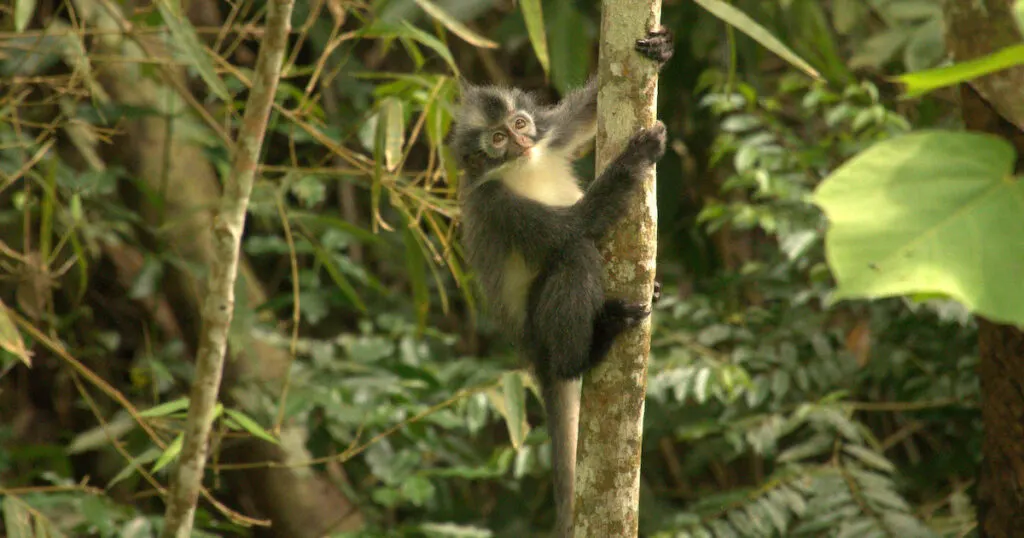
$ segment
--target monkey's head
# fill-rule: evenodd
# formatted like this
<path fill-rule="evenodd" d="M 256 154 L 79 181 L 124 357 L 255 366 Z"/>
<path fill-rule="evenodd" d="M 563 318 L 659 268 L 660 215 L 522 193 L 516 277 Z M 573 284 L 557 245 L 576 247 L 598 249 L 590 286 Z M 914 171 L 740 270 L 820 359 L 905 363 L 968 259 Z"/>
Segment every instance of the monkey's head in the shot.
<path fill-rule="evenodd" d="M 476 86 L 461 81 L 461 95 L 458 110 L 447 139 L 461 166 L 478 176 L 507 165 L 515 165 L 517 161 L 528 158 L 542 140 L 547 129 L 542 123 L 541 110 L 530 95 L 518 89 L 492 86 Z"/>

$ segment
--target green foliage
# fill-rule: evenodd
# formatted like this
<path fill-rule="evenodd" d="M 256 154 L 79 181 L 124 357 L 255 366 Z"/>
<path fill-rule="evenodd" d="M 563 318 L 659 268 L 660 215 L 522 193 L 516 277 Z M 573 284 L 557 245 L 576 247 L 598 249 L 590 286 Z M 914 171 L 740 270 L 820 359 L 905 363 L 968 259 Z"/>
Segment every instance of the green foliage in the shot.
<path fill-rule="evenodd" d="M 156 4 L 163 20 L 174 39 L 171 41 L 182 48 L 177 55 L 194 67 L 213 93 L 222 100 L 230 100 L 227 88 L 218 75 L 212 61 L 208 57 L 204 48 L 190 22 L 182 14 L 178 2 L 170 0 L 158 0 Z"/>
<path fill-rule="evenodd" d="M 838 282 L 835 299 L 884 297 L 898 295 L 947 295 L 965 304 L 970 310 L 1002 323 L 1024 324 L 1024 288 L 1020 287 L 1019 270 L 1024 264 L 1024 250 L 1016 247 L 1022 232 L 1018 216 L 1024 202 L 1024 191 L 1012 174 L 1016 155 L 1010 143 L 988 135 L 936 131 L 915 133 L 878 143 L 849 161 L 822 182 L 814 198 L 828 216 L 830 227 L 826 243 L 829 262 Z"/>
<path fill-rule="evenodd" d="M 851 67 L 869 67 L 878 69 L 895 60 L 899 60 L 906 71 L 916 71 L 935 66 L 945 57 L 944 27 L 942 9 L 943 0 L 873 0 L 866 2 L 855 0 L 842 0 L 836 3 L 833 12 L 837 29 L 844 33 L 866 36 L 850 60 Z M 870 24 L 875 17 L 881 20 L 881 27 Z"/>
<path fill-rule="evenodd" d="M 655 325 L 645 440 L 663 448 L 666 441 L 681 448 L 676 452 L 645 451 L 644 471 L 652 489 L 678 491 L 690 502 L 679 512 L 663 496 L 645 495 L 642 527 L 653 536 L 951 536 L 970 523 L 972 515 L 951 504 L 943 508 L 956 516 L 927 520 L 914 509 L 916 498 L 954 487 L 918 468 L 901 466 L 873 416 L 858 412 L 857 398 L 885 394 L 894 401 L 934 401 L 936 409 L 977 396 L 970 332 L 944 310 L 948 303 L 929 302 L 917 315 L 898 303 L 884 302 L 858 306 L 852 325 L 830 321 L 842 312 L 838 307 L 822 311 L 832 293 L 822 246 L 823 215 L 810 203 L 812 191 L 826 172 L 864 148 L 907 130 L 906 121 L 887 108 L 872 85 L 860 84 L 835 93 L 824 86 L 791 79 L 780 81 L 778 93 L 764 97 L 742 84 L 736 93 L 711 91 L 703 100 L 720 118 L 721 133 L 714 142 L 712 158 L 730 168 L 722 184 L 722 195 L 731 201 L 707 204 L 701 218 L 713 230 L 756 229 L 771 239 L 758 244 L 756 257 L 727 281 L 686 299 L 663 298 Z M 939 444 L 958 443 L 941 413 L 925 413 L 926 430 L 950 436 Z M 738 303 L 722 291 L 737 287 L 757 291 L 757 304 Z M 862 330 L 871 335 L 871 348 L 866 355 L 854 345 Z M 977 447 L 958 445 L 959 457 L 976 458 Z M 955 431 L 976 431 L 977 425 L 968 418 Z M 926 331 L 911 341 L 906 330 Z"/>
<path fill-rule="evenodd" d="M 766 29 L 757 23 L 747 15 L 723 0 L 696 0 L 699 4 L 717 17 L 748 35 L 769 50 L 780 56 L 794 66 L 815 78 L 819 77 L 818 72 Z"/>
<path fill-rule="evenodd" d="M 659 167 L 660 277 L 666 289 L 656 313 L 644 441 L 642 531 L 647 536 L 962 536 L 975 520 L 966 492 L 980 453 L 975 334 L 969 314 L 956 302 L 934 298 L 831 302 L 835 287 L 826 263 L 826 217 L 812 202 L 816 186 L 850 157 L 921 126 L 949 126 L 947 105 L 930 100 L 897 103 L 869 82 L 855 82 L 848 68 L 932 67 L 942 58 L 937 0 L 732 2 L 666 2 L 662 19 L 678 34 L 676 56 L 662 72 L 660 115 L 670 127 L 671 150 Z M 455 75 L 481 82 L 499 79 L 561 95 L 592 73 L 597 43 L 597 4 L 577 1 L 403 0 L 346 3 L 297 1 L 287 78 L 281 82 L 243 243 L 250 271 L 238 283 L 230 346 L 239 365 L 266 347 L 291 358 L 286 391 L 249 388 L 218 411 L 208 487 L 217 500 L 229 500 L 228 482 L 246 471 L 224 467 L 218 450 L 246 436 L 279 443 L 301 476 L 328 473 L 366 523 L 364 529 L 335 536 L 533 536 L 550 527 L 550 454 L 535 388 L 487 316 L 477 316 L 473 276 L 465 271 L 458 244 L 457 173 L 443 145 L 456 95 Z M 0 301 L 26 324 L 0 322 L 0 407 L 15 417 L 0 427 L 0 476 L 6 532 L 73 536 L 155 536 L 161 521 L 150 478 L 163 485 L 177 453 L 197 313 L 181 303 L 200 292 L 205 268 L 183 252 L 191 211 L 170 211 L 167 195 L 195 190 L 190 182 L 150 183 L 119 133 L 143 119 L 176 143 L 195 144 L 215 171 L 226 171 L 231 153 L 218 130 L 234 133 L 251 76 L 243 57 L 256 48 L 261 4 L 232 13 L 232 28 L 211 35 L 178 16 L 172 1 L 130 16 L 135 33 L 160 39 L 173 56 L 142 59 L 129 38 L 120 54 L 89 55 L 104 41 L 66 11 L 38 20 L 18 14 L 32 33 L 1 37 L 0 73 L 14 90 L 0 98 L 0 216 Z M 138 61 L 138 101 L 112 98 L 95 74 L 119 62 Z M 253 532 L 204 502 L 196 535 L 247 536 Z M 190 101 L 166 81 L 158 66 L 180 66 L 189 76 Z M 151 163 L 178 162 L 158 135 L 145 141 Z M 100 383 L 119 391 L 160 439 L 157 443 Z M 298 424 L 308 437 L 277 435 L 281 423 Z M 41 340 L 46 336 L 84 366 L 75 367 Z M 31 371 L 16 359 L 22 342 L 34 355 Z M 728 32 L 701 4 L 740 26 Z M 863 219 L 878 214 L 877 204 L 860 209 Z M 249 304 L 261 287 L 266 300 Z"/>
<path fill-rule="evenodd" d="M 550 69 L 550 59 L 541 0 L 523 0 L 520 4 L 521 11 L 530 40 L 531 44 L 539 62 L 546 74 Z"/>

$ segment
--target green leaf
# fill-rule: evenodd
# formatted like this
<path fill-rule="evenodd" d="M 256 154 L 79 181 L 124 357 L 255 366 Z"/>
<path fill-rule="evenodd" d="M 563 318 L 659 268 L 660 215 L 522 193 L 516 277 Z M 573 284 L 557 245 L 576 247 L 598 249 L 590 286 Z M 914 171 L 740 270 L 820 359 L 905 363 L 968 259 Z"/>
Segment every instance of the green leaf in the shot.
<path fill-rule="evenodd" d="M 715 16 L 738 29 L 774 53 L 815 79 L 821 79 L 820 74 L 812 66 L 770 33 L 770 32 L 743 12 L 723 0 L 693 0 Z"/>
<path fill-rule="evenodd" d="M 14 0 L 14 21 L 15 31 L 18 33 L 23 32 L 27 27 L 31 19 L 36 7 L 36 0 Z"/>
<path fill-rule="evenodd" d="M 457 35 L 467 42 L 477 47 L 488 48 L 497 48 L 498 44 L 474 32 L 435 4 L 427 0 L 414 0 L 418 6 L 429 15 L 443 25 L 449 30 Z"/>
<path fill-rule="evenodd" d="M 143 265 L 136 276 L 129 289 L 127 296 L 132 299 L 140 299 L 152 297 L 162 285 L 164 273 L 164 265 L 160 259 L 151 255 L 147 255 L 144 260 Z"/>
<path fill-rule="evenodd" d="M 136 428 L 137 424 L 134 418 L 126 412 L 120 411 L 114 418 L 75 436 L 65 449 L 66 454 L 77 454 L 98 449 L 107 445 L 114 439 L 118 439 Z"/>
<path fill-rule="evenodd" d="M 1013 12 L 1016 24 L 1020 33 L 1024 34 L 1024 0 L 1016 0 L 1013 6 Z"/>
<path fill-rule="evenodd" d="M 507 411 L 506 419 L 513 446 L 517 448 L 521 447 L 530 429 L 526 418 L 525 391 L 521 372 L 505 372 L 502 377 L 502 390 Z"/>
<path fill-rule="evenodd" d="M 890 462 L 882 455 L 860 446 L 854 445 L 844 445 L 843 450 L 863 463 L 876 469 L 887 472 L 893 472 L 896 470 L 894 465 Z"/>
<path fill-rule="evenodd" d="M 153 461 L 157 459 L 162 452 L 155 447 L 150 447 L 141 454 L 133 459 L 107 483 L 106 487 L 109 488 L 136 473 L 138 467 Z"/>
<path fill-rule="evenodd" d="M 788 528 L 789 514 L 785 506 L 772 497 L 768 496 L 763 496 L 757 502 L 761 509 L 768 517 L 774 527 L 780 535 L 785 536 Z"/>
<path fill-rule="evenodd" d="M 899 0 L 901 1 L 889 2 L 884 8 L 888 15 L 897 21 L 902 22 L 910 22 L 919 21 L 922 19 L 934 19 L 942 17 L 942 9 L 941 4 L 932 0 Z"/>
<path fill-rule="evenodd" d="M 544 21 L 541 0 L 520 0 L 520 7 L 531 43 L 535 53 L 546 75 L 550 72 L 550 63 L 548 47 Z"/>
<path fill-rule="evenodd" d="M 403 20 L 400 25 L 394 26 L 378 21 L 361 33 L 368 38 L 373 36 L 389 38 L 407 38 L 418 42 L 436 52 L 451 68 L 454 73 L 458 74 L 459 70 L 450 51 L 446 45 L 434 36 L 416 27 L 407 21 Z"/>
<path fill-rule="evenodd" d="M 702 404 L 707 400 L 709 388 L 708 385 L 711 373 L 711 368 L 704 367 L 697 372 L 694 380 L 694 384 L 692 388 L 693 395 L 697 402 Z"/>
<path fill-rule="evenodd" d="M 834 300 L 863 298 L 867 299 L 924 293 L 941 293 L 960 301 L 971 311 L 1001 323 L 1024 324 L 1024 285 L 1019 276 L 1024 263 L 1024 248 L 1018 239 L 1024 235 L 1024 191 L 1019 181 L 1011 175 L 1016 157 L 1011 144 L 997 137 L 971 133 L 928 131 L 903 136 L 876 144 L 843 165 L 819 185 L 812 200 L 823 209 L 830 223 L 826 238 L 826 257 L 838 284 Z"/>
<path fill-rule="evenodd" d="M 259 425 L 256 421 L 239 411 L 232 409 L 225 408 L 224 412 L 232 419 L 243 429 L 254 436 L 276 445 L 280 444 L 278 440 L 266 430 Z"/>
<path fill-rule="evenodd" d="M 33 532 L 30 527 L 32 518 L 31 514 L 27 509 L 24 503 L 18 498 L 8 494 L 3 500 L 3 516 L 8 538 L 33 538 Z"/>
<path fill-rule="evenodd" d="M 866 67 L 878 68 L 892 59 L 899 50 L 904 47 L 910 36 L 904 28 L 894 28 L 879 33 L 871 37 L 862 43 L 849 61 L 850 67 L 855 69 Z"/>
<path fill-rule="evenodd" d="M 951 66 L 947 66 L 905 74 L 894 78 L 895 81 L 906 85 L 904 96 L 908 98 L 917 97 L 937 89 L 970 80 L 1024 63 L 1024 43 L 1007 47 L 988 55 L 955 64 Z"/>
<path fill-rule="evenodd" d="M 318 214 L 311 212 L 296 210 L 289 210 L 287 214 L 290 219 L 294 221 L 317 224 L 326 228 L 331 228 L 339 230 L 352 236 L 362 242 L 369 243 L 379 243 L 381 240 L 380 236 L 376 235 L 372 232 L 361 227 L 339 218 Z"/>
<path fill-rule="evenodd" d="M 417 527 L 428 538 L 493 538 L 494 532 L 484 528 L 463 525 L 459 525 L 454 523 L 423 523 Z"/>
<path fill-rule="evenodd" d="M 591 53 L 593 44 L 588 32 L 583 31 L 589 20 L 576 8 L 573 2 L 560 1 L 549 4 L 547 28 L 551 30 L 550 41 L 550 73 L 551 81 L 557 90 L 564 95 L 574 88 L 583 85 L 591 71 Z"/>
<path fill-rule="evenodd" d="M 485 394 L 492 407 L 504 418 L 509 432 L 511 443 L 516 450 L 520 449 L 529 431 L 529 426 L 526 420 L 525 407 L 525 391 L 521 372 L 508 372 L 503 374 L 501 392 L 495 389 L 486 390 Z"/>
<path fill-rule="evenodd" d="M 942 61 L 946 53 L 943 20 L 939 18 L 920 25 L 913 33 L 904 50 L 904 62 L 908 70 L 916 72 L 935 65 Z"/>
<path fill-rule="evenodd" d="M 795 462 L 822 454 L 826 452 L 832 447 L 834 440 L 833 436 L 822 434 L 818 434 L 805 441 L 795 445 L 779 454 L 775 461 L 782 463 L 791 462 Z"/>
<path fill-rule="evenodd" d="M 366 312 L 366 306 L 359 294 L 351 283 L 339 269 L 329 253 L 310 234 L 303 234 L 310 243 L 313 248 L 315 257 L 338 288 L 354 306 L 362 312 Z"/>
<path fill-rule="evenodd" d="M 877 528 L 876 522 L 870 518 L 865 517 L 863 518 L 844 521 L 840 526 L 838 530 L 838 534 L 836 538 L 859 538 L 864 536 L 870 530 Z"/>
<path fill-rule="evenodd" d="M 421 475 L 413 475 L 403 482 L 401 486 L 401 492 L 404 498 L 410 501 L 410 503 L 416 506 L 424 506 L 435 494 L 435 487 L 428 479 Z"/>
<path fill-rule="evenodd" d="M 417 323 L 421 330 L 425 326 L 430 305 L 428 288 L 426 282 L 426 267 L 427 263 L 421 246 L 418 241 L 416 235 L 412 230 L 414 223 L 410 222 L 403 233 L 405 248 L 405 259 L 407 275 L 412 291 L 414 303 L 417 315 Z"/>
<path fill-rule="evenodd" d="M 917 519 L 911 515 L 894 512 L 887 512 L 882 516 L 885 524 L 893 534 L 901 536 L 924 536 L 935 535 Z"/>
<path fill-rule="evenodd" d="M 151 473 L 156 473 L 165 467 L 179 455 L 181 451 L 183 443 L 183 434 L 179 434 L 163 452 L 158 459 L 151 470 Z"/>
<path fill-rule="evenodd" d="M 865 18 L 869 8 L 860 0 L 833 0 L 832 7 L 832 13 L 833 25 L 837 32 L 843 35 L 848 34 L 857 28 L 858 24 Z"/>
<path fill-rule="evenodd" d="M 402 154 L 402 149 L 404 144 L 405 124 L 402 101 L 394 97 L 387 97 L 381 104 L 381 116 L 377 124 L 377 129 L 383 129 L 382 138 L 384 142 L 384 154 L 385 166 L 388 172 L 395 172 Z"/>
<path fill-rule="evenodd" d="M 194 29 L 189 21 L 180 15 L 177 3 L 173 3 L 169 0 L 159 0 L 156 4 L 166 25 L 174 38 L 174 42 L 184 47 L 182 51 L 196 69 L 201 77 L 207 84 L 213 93 L 222 100 L 227 101 L 231 99 L 227 88 L 217 73 Z"/>
<path fill-rule="evenodd" d="M 27 366 L 31 367 L 31 353 L 26 347 L 21 335 L 9 314 L 6 306 L 0 300 L 0 349 L 12 354 Z"/>

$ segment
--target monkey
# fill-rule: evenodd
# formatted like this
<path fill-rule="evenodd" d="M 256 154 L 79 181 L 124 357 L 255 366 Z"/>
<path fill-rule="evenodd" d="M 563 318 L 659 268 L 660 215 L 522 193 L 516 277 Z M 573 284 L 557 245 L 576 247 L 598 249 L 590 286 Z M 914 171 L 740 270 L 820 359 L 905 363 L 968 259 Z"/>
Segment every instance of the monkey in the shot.
<path fill-rule="evenodd" d="M 555 536 L 572 537 L 573 495 L 579 411 L 579 378 L 604 360 L 617 336 L 650 316 L 652 305 L 606 297 L 602 279 L 603 265 L 597 244 L 624 214 L 645 170 L 660 160 L 665 151 L 666 129 L 662 121 L 633 135 L 620 155 L 583 191 L 571 166 L 578 153 L 596 137 L 597 79 L 593 75 L 584 86 L 568 93 L 556 105 L 542 105 L 529 93 L 516 88 L 477 86 L 460 79 L 460 98 L 447 139 L 457 164 L 465 173 L 459 188 L 464 252 L 481 285 L 492 315 L 504 326 L 531 365 L 548 415 L 556 514 Z M 674 53 L 671 32 L 659 27 L 635 43 L 635 50 L 662 67 Z M 656 300 L 661 288 L 657 282 L 651 303 Z"/>

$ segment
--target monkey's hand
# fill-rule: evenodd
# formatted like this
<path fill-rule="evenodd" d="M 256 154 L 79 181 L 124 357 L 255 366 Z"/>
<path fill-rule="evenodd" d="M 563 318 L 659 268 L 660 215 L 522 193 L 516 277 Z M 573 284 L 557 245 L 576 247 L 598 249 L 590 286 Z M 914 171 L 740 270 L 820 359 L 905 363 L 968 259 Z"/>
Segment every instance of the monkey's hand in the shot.
<path fill-rule="evenodd" d="M 658 63 L 659 70 L 672 56 L 674 52 L 673 34 L 667 28 L 660 26 L 655 29 L 648 32 L 647 38 L 636 40 L 635 49 L 646 57 Z"/>
<path fill-rule="evenodd" d="M 659 119 L 651 128 L 643 129 L 636 133 L 629 141 L 624 155 L 630 155 L 633 159 L 635 164 L 640 165 L 649 165 L 658 162 L 665 153 L 666 143 L 666 127 Z"/>

